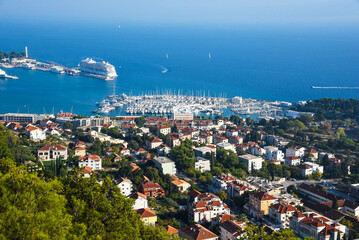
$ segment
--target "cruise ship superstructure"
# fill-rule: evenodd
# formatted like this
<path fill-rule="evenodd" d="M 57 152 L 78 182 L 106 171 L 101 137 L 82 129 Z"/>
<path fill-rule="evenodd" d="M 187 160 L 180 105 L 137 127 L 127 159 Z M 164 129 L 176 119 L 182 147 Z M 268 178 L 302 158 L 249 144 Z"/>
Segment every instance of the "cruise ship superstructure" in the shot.
<path fill-rule="evenodd" d="M 104 61 L 96 61 L 91 58 L 85 58 L 87 59 L 81 61 L 79 65 L 81 73 L 87 73 L 97 75 L 104 76 L 106 80 L 111 80 L 117 77 L 118 76 L 116 72 L 115 67 L 109 63 Z"/>

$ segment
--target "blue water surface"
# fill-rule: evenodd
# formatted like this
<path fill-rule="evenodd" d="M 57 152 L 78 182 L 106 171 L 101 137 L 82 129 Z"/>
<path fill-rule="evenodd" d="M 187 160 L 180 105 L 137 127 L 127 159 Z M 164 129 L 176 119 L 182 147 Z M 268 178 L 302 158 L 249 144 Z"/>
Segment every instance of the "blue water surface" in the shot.
<path fill-rule="evenodd" d="M 273 28 L 257 27 L 206 28 L 182 26 L 140 26 L 130 25 L 119 28 L 115 25 L 57 24 L 32 24 L 0 23 L 0 51 L 24 51 L 24 46 L 28 46 L 30 56 L 40 61 L 51 61 L 72 67 L 77 66 L 81 59 L 88 57 L 98 57 L 108 61 L 115 66 L 119 77 L 114 81 L 107 81 L 79 76 L 58 75 L 53 73 L 20 69 L 5 69 L 8 74 L 18 76 L 18 80 L 0 80 L 0 113 L 9 112 L 26 112 L 39 113 L 64 110 L 88 115 L 96 108 L 95 103 L 114 93 L 141 94 L 155 91 L 181 89 L 183 93 L 219 95 L 230 97 L 239 96 L 267 100 L 280 100 L 292 102 L 316 99 L 324 97 L 341 98 L 359 98 L 359 89 L 312 89 L 311 86 L 334 86 L 359 87 L 359 29 L 355 27 L 292 27 L 286 26 Z M 168 73 L 162 73 L 164 68 L 168 69 Z"/>

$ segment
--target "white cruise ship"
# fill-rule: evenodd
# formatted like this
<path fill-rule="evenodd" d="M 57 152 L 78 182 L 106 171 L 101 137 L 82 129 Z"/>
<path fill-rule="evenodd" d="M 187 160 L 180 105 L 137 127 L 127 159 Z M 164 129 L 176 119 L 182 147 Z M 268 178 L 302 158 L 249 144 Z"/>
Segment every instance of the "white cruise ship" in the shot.
<path fill-rule="evenodd" d="M 81 61 L 79 65 L 80 69 L 80 71 L 87 73 L 104 76 L 104 77 L 109 78 L 114 78 L 118 76 L 116 72 L 115 67 L 109 63 L 104 61 L 99 61 L 97 62 L 91 58 L 85 58 L 87 59 Z"/>

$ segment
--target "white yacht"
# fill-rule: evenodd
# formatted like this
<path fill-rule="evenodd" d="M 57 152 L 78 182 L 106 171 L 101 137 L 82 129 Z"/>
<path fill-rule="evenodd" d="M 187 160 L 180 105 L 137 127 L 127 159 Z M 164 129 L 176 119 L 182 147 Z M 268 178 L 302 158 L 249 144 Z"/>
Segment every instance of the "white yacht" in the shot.
<path fill-rule="evenodd" d="M 48 70 L 51 72 L 61 74 L 65 73 L 64 69 L 62 67 L 58 66 L 53 66 Z"/>
<path fill-rule="evenodd" d="M 22 68 L 32 70 L 36 68 L 34 64 L 28 63 L 23 63 L 21 66 Z"/>
<path fill-rule="evenodd" d="M 109 63 L 102 60 L 103 61 L 96 61 L 91 58 L 85 58 L 87 59 L 83 60 L 79 63 L 80 71 L 87 73 L 104 76 L 106 79 L 110 78 L 114 78 L 118 76 L 116 72 L 115 67 Z"/>

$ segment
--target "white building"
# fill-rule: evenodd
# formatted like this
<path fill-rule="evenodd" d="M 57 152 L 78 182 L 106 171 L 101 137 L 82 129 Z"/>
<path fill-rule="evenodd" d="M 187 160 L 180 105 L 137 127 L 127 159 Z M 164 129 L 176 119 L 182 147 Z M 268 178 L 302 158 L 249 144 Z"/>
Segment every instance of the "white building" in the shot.
<path fill-rule="evenodd" d="M 195 169 L 201 172 L 211 171 L 211 167 L 210 160 L 207 159 L 202 157 L 196 157 L 194 158 L 195 162 Z"/>
<path fill-rule="evenodd" d="M 102 168 L 102 162 L 101 158 L 97 155 L 85 155 L 87 156 L 80 157 L 78 161 L 79 168 L 85 167 L 87 166 L 92 168 L 92 170 L 101 170 Z"/>
<path fill-rule="evenodd" d="M 154 138 L 150 140 L 146 140 L 146 145 L 147 149 L 153 149 L 161 145 L 162 143 L 163 145 L 163 141 L 162 140 L 155 137 L 156 138 Z"/>
<path fill-rule="evenodd" d="M 210 222 L 215 218 L 221 217 L 222 216 L 226 214 L 230 214 L 230 210 L 226 204 L 222 202 L 222 200 L 214 194 L 212 193 L 201 193 L 195 197 L 193 202 L 190 207 L 189 214 L 190 219 L 196 222 Z"/>
<path fill-rule="evenodd" d="M 215 146 L 207 145 L 208 146 L 194 148 L 193 151 L 194 149 L 195 156 L 205 157 L 207 153 L 211 154 L 212 153 L 216 154 L 216 148 Z"/>
<path fill-rule="evenodd" d="M 136 192 L 132 194 L 131 193 L 130 198 L 135 199 L 135 201 L 133 207 L 134 210 L 138 209 L 147 208 L 148 208 L 148 202 L 147 197 L 143 194 L 139 192 Z"/>
<path fill-rule="evenodd" d="M 285 165 L 291 166 L 295 166 L 300 165 L 300 158 L 298 157 L 292 156 L 290 157 L 286 157 L 285 160 Z"/>
<path fill-rule="evenodd" d="M 212 185 L 208 186 L 210 190 L 214 192 L 227 191 L 228 185 L 230 183 L 237 180 L 237 179 L 230 174 L 225 174 L 223 173 L 219 176 L 214 176 L 213 179 Z"/>
<path fill-rule="evenodd" d="M 122 195 L 127 196 L 128 196 L 132 193 L 132 189 L 133 185 L 131 181 L 129 179 L 120 177 L 120 178 L 115 180 L 113 184 L 120 188 Z"/>
<path fill-rule="evenodd" d="M 56 145 L 47 145 L 38 150 L 38 159 L 41 161 L 47 161 L 60 159 L 65 160 L 68 158 L 68 149 L 66 146 Z"/>
<path fill-rule="evenodd" d="M 265 149 L 258 146 L 255 146 L 251 148 L 251 154 L 258 156 L 262 156 L 266 154 L 266 150 Z"/>
<path fill-rule="evenodd" d="M 277 203 L 272 205 L 269 207 L 269 215 L 270 221 L 267 222 L 267 224 L 272 226 L 272 227 L 281 229 L 288 228 L 289 228 L 289 221 L 290 219 L 294 214 L 300 212 L 294 206 L 290 204 L 281 203 Z"/>
<path fill-rule="evenodd" d="M 239 161 L 244 162 L 248 167 L 248 172 L 250 172 L 254 169 L 259 170 L 262 168 L 262 163 L 263 159 L 260 157 L 255 156 L 253 155 L 247 154 L 245 155 L 241 155 L 237 158 L 239 158 Z"/>
<path fill-rule="evenodd" d="M 301 158 L 305 155 L 305 150 L 307 150 L 303 147 L 298 147 L 299 146 L 295 147 L 290 147 L 286 149 L 286 157 L 290 157 L 293 156 Z"/>
<path fill-rule="evenodd" d="M 323 174 L 324 167 L 312 162 L 305 162 L 301 165 L 299 165 L 300 171 L 300 173 L 302 177 L 306 177 L 307 176 L 315 173 L 316 172 L 321 172 L 319 173 Z"/>
<path fill-rule="evenodd" d="M 162 134 L 166 135 L 170 133 L 171 133 L 171 128 L 167 126 L 163 125 L 157 127 L 157 132 Z"/>
<path fill-rule="evenodd" d="M 163 174 L 176 175 L 176 167 L 174 161 L 173 161 L 167 157 L 156 157 L 153 159 L 154 165 L 154 166 L 160 170 Z"/>
<path fill-rule="evenodd" d="M 284 160 L 284 153 L 276 147 L 272 146 L 267 146 L 263 149 L 265 149 L 266 160 L 274 159 L 283 162 Z"/>
<path fill-rule="evenodd" d="M 25 134 L 31 139 L 29 140 L 36 141 L 41 141 L 46 139 L 46 135 L 44 131 L 41 129 L 37 127 L 30 125 L 28 125 L 25 130 Z"/>
<path fill-rule="evenodd" d="M 229 150 L 235 153 L 236 153 L 236 150 L 235 145 L 231 144 L 227 142 L 220 142 L 222 143 L 218 143 L 217 146 L 222 149 Z"/>

